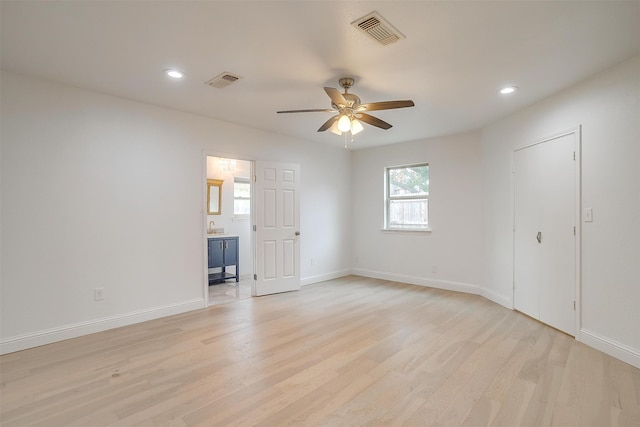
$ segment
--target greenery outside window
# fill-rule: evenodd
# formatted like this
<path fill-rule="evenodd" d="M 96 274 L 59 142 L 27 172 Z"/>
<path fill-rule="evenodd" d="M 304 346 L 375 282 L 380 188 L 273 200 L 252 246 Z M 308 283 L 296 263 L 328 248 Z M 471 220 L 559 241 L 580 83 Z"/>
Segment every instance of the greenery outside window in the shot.
<path fill-rule="evenodd" d="M 428 163 L 389 167 L 385 168 L 385 230 L 425 231 L 429 230 L 428 212 L 429 208 L 429 167 Z"/>
<path fill-rule="evenodd" d="M 250 179 L 245 177 L 234 177 L 234 218 L 247 219 L 250 217 L 250 211 L 251 207 L 250 204 L 251 200 L 250 195 L 251 191 L 250 184 Z"/>

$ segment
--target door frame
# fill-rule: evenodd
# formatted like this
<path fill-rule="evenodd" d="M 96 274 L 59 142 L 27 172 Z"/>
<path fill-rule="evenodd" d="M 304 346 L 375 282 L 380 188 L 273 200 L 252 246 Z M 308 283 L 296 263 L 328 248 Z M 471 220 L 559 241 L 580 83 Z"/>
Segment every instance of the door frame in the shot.
<path fill-rule="evenodd" d="M 202 151 L 201 168 L 201 183 L 202 187 L 201 192 L 202 197 L 201 206 L 201 235 L 206 237 L 208 224 L 207 217 L 207 157 L 215 157 L 232 159 L 250 162 L 250 168 L 251 174 L 250 181 L 251 207 L 249 221 L 251 229 L 250 235 L 251 247 L 254 269 L 255 271 L 255 233 L 253 232 L 254 216 L 256 214 L 254 210 L 254 181 L 253 177 L 255 168 L 255 160 L 242 155 L 218 151 L 210 151 L 206 149 Z M 209 289 L 208 272 L 208 254 L 207 239 L 204 239 L 202 244 L 203 252 L 203 285 L 204 305 L 205 309 L 209 307 Z M 255 296 L 255 284 L 252 273 L 252 296 Z"/>
<path fill-rule="evenodd" d="M 576 139 L 575 150 L 575 169 L 574 173 L 575 199 L 575 210 L 574 214 L 575 230 L 575 242 L 574 246 L 575 260 L 575 330 L 575 339 L 581 341 L 580 333 L 581 329 L 581 296 L 582 246 L 581 242 L 582 226 L 582 219 L 581 214 L 582 210 L 581 185 L 581 153 L 582 133 L 581 124 L 577 126 L 522 146 L 518 146 L 510 151 L 511 194 L 512 244 L 512 280 L 511 309 L 515 310 L 515 200 L 515 152 L 556 139 L 568 135 L 574 134 Z"/>

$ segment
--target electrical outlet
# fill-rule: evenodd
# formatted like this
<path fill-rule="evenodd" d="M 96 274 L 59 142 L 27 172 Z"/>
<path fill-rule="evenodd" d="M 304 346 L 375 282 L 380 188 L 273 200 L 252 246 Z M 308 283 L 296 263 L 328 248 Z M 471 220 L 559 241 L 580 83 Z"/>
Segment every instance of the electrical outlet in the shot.
<path fill-rule="evenodd" d="M 314 264 L 314 260 L 312 257 L 310 260 L 310 265 L 313 266 Z"/>
<path fill-rule="evenodd" d="M 95 288 L 94 291 L 94 299 L 95 301 L 99 301 L 104 300 L 104 288 Z"/>
<path fill-rule="evenodd" d="M 435 265 L 433 265 L 432 268 L 432 273 L 436 274 L 438 271 L 438 267 Z"/>

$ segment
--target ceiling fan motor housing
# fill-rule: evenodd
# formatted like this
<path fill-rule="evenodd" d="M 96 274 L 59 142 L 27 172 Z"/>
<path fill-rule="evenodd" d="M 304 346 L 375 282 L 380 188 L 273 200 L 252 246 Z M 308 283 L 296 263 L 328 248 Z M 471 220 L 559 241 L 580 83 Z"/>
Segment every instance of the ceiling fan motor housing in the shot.
<path fill-rule="evenodd" d="M 332 107 L 337 110 L 341 110 L 345 107 L 350 108 L 354 108 L 360 105 L 361 101 L 359 97 L 357 95 L 344 92 L 343 96 L 348 103 L 350 105 L 344 106 L 339 106 L 332 102 Z"/>
<path fill-rule="evenodd" d="M 349 77 L 344 77 L 346 78 L 341 78 L 339 81 L 340 86 L 344 88 L 346 92 L 350 87 L 354 85 L 355 81 L 354 79 Z"/>

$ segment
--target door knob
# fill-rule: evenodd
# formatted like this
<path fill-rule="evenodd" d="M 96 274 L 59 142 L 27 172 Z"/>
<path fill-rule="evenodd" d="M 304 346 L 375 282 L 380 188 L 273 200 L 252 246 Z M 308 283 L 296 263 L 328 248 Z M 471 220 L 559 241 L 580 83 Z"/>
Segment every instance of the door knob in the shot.
<path fill-rule="evenodd" d="M 299 236 L 300 234 L 299 230 L 298 232 L 297 230 L 295 233 L 296 236 Z"/>
<path fill-rule="evenodd" d="M 539 244 L 540 242 L 541 244 L 541 232 L 538 232 L 536 238 Z"/>

